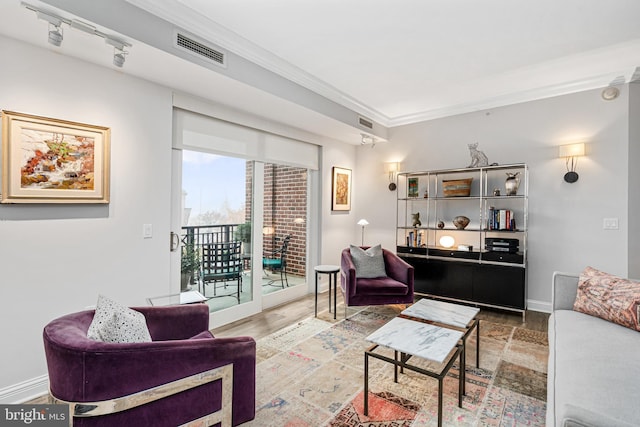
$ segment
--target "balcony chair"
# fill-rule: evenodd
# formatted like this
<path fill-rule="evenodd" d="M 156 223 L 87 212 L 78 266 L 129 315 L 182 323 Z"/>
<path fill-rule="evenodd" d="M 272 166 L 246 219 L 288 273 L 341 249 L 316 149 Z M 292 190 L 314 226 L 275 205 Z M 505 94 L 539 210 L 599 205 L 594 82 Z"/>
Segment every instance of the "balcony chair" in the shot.
<path fill-rule="evenodd" d="M 412 304 L 414 300 L 414 268 L 389 250 L 381 248 L 382 256 L 384 263 L 384 271 L 380 275 L 372 274 L 360 274 L 368 277 L 359 277 L 351 252 L 350 247 L 342 250 L 341 259 L 341 287 L 345 303 L 345 318 L 347 318 L 347 307 L 356 306 L 399 304 Z M 368 251 L 368 246 L 357 247 Z"/>
<path fill-rule="evenodd" d="M 145 316 L 152 342 L 124 343 L 111 343 L 96 341 L 86 336 L 94 315 L 94 309 L 67 315 L 51 321 L 44 329 L 43 335 L 50 389 L 50 403 L 69 403 L 74 426 L 136 426 L 173 427 L 199 420 L 201 425 L 212 425 L 220 422 L 222 426 L 238 425 L 255 418 L 255 384 L 256 344 L 252 337 L 215 338 L 208 330 L 209 310 L 206 304 L 134 308 Z"/>
<path fill-rule="evenodd" d="M 222 243 L 208 243 L 202 245 L 202 264 L 201 277 L 203 289 L 203 295 L 206 295 L 206 286 L 213 282 L 213 287 L 214 297 L 231 296 L 236 298 L 240 304 L 240 294 L 242 290 L 242 284 L 243 262 L 241 245 L 241 241 L 234 241 Z M 235 280 L 237 288 L 235 294 L 224 293 L 220 295 L 217 294 L 218 283 L 223 281 L 226 290 L 230 282 Z"/>
<path fill-rule="evenodd" d="M 291 239 L 291 235 L 284 236 L 283 242 L 280 248 L 271 252 L 270 257 L 263 258 L 263 269 L 268 269 L 273 272 L 280 271 L 280 279 L 271 280 L 265 285 L 271 285 L 277 281 L 281 282 L 282 287 L 284 290 L 285 282 L 288 288 L 287 266 L 287 262 L 286 258 L 289 244 Z"/>

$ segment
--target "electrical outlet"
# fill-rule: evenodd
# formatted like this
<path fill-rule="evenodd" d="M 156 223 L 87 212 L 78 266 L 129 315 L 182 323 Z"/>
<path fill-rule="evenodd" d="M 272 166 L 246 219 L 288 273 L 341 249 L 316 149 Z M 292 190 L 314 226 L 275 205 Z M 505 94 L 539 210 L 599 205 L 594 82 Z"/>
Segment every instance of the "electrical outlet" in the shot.
<path fill-rule="evenodd" d="M 619 229 L 618 218 L 604 218 L 603 221 L 603 229 L 606 230 L 617 230 Z"/>

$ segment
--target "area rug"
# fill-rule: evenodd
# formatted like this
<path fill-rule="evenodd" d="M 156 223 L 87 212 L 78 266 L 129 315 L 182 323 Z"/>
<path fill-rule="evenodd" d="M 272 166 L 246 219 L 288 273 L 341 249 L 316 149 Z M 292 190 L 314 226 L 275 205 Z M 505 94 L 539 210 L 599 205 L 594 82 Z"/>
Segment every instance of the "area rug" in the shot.
<path fill-rule="evenodd" d="M 345 320 L 309 318 L 257 341 L 256 419 L 245 425 L 265 427 L 301 427 L 332 426 L 405 427 L 437 425 L 437 380 L 409 371 L 400 375 L 398 383 L 393 383 L 393 366 L 376 359 L 369 360 L 369 411 L 367 417 L 363 413 L 364 350 L 372 345 L 364 338 L 399 314 L 392 307 L 365 307 Z M 548 348 L 546 333 L 481 320 L 480 368 L 475 366 L 475 338 L 470 336 L 467 347 L 466 392 L 461 409 L 457 405 L 459 366 L 455 363 L 444 382 L 443 424 L 449 426 L 545 426 L 546 362 Z M 421 367 L 438 368 L 433 363 L 415 358 L 411 361 Z M 393 357 L 393 351 L 383 349 L 389 356 Z"/>

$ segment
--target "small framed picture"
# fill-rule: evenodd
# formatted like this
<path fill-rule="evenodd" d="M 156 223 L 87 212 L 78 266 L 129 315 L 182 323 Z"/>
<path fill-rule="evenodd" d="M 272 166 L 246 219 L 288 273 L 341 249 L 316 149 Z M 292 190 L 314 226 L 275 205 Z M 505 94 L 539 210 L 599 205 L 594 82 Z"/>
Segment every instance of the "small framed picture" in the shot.
<path fill-rule="evenodd" d="M 407 196 L 410 197 L 418 197 L 419 193 L 419 179 L 418 177 L 414 177 L 412 178 L 408 178 L 408 185 Z"/>
<path fill-rule="evenodd" d="M 332 211 L 350 211 L 351 205 L 351 177 L 352 171 L 349 169 L 337 167 L 332 167 Z"/>

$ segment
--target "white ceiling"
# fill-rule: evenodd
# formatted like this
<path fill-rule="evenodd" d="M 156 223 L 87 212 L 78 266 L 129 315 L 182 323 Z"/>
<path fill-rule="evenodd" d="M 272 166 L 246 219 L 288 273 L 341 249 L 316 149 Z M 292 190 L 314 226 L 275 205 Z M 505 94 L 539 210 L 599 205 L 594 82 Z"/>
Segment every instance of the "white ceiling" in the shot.
<path fill-rule="evenodd" d="M 193 33 L 387 127 L 605 86 L 615 80 L 629 82 L 640 61 L 640 1 L 632 0 L 331 0 L 124 0 Z M 143 77 L 189 93 L 194 93 L 267 118 L 298 124 L 307 131 L 355 143 L 360 139 L 358 130 L 272 94 L 267 88 L 250 86 L 128 38 L 134 44 L 122 71 Z M 46 23 L 20 5 L 20 0 L 0 0 L 0 34 L 113 68 L 109 52 L 99 39 L 68 28 L 61 48 L 56 48 L 46 43 Z M 26 1 L 51 10 L 51 6 L 38 0 Z"/>
<path fill-rule="evenodd" d="M 223 46 L 260 62 L 268 68 L 287 72 L 294 80 L 298 71 L 301 82 L 311 76 L 316 80 L 315 90 L 350 107 L 359 108 L 387 127 L 489 106 L 515 102 L 605 86 L 621 75 L 627 82 L 640 62 L 640 2 L 636 0 L 335 0 L 168 0 L 161 2 L 146 0 L 128 0 L 187 29 L 207 25 L 218 30 Z"/>

